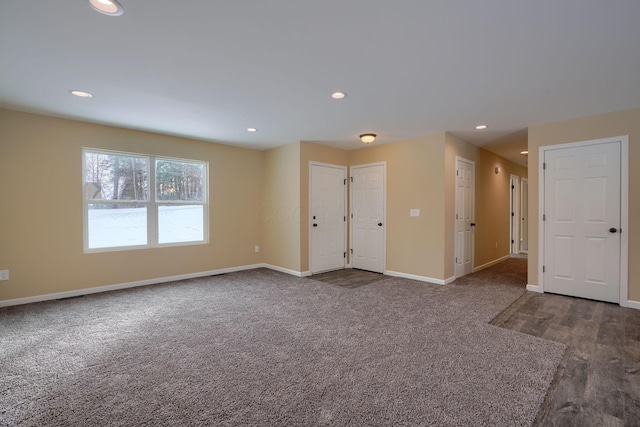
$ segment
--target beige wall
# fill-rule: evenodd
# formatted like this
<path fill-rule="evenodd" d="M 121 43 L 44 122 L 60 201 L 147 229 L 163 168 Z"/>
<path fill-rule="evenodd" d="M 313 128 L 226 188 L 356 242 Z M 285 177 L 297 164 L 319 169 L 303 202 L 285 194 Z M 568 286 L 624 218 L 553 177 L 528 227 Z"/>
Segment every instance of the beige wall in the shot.
<path fill-rule="evenodd" d="M 634 109 L 537 126 L 529 127 L 529 215 L 530 219 L 529 240 L 528 283 L 538 285 L 538 222 L 532 219 L 538 218 L 539 196 L 538 174 L 539 160 L 539 147 L 544 146 L 626 135 L 629 135 L 629 228 L 628 232 L 629 246 L 629 287 L 628 298 L 633 301 L 640 301 L 640 264 L 634 261 L 640 259 L 640 188 L 637 184 L 640 180 L 640 168 L 636 167 L 636 160 L 640 161 L 640 108 Z"/>
<path fill-rule="evenodd" d="M 262 210 L 264 251 L 266 264 L 301 272 L 300 229 L 301 208 L 300 203 L 300 154 L 301 144 L 297 142 L 272 149 L 265 152 L 264 199 Z"/>
<path fill-rule="evenodd" d="M 480 148 L 478 160 L 476 164 L 476 207 L 475 218 L 476 222 L 475 233 L 475 267 L 479 267 L 508 255 L 510 251 L 510 174 L 516 175 L 521 178 L 527 178 L 528 172 L 526 168 L 486 150 Z M 499 167 L 501 171 L 496 175 L 495 167 Z"/>
<path fill-rule="evenodd" d="M 438 279 L 444 279 L 444 234 L 443 230 L 444 218 L 445 189 L 443 185 L 445 136 L 441 133 L 434 135 L 382 145 L 376 145 L 356 150 L 350 152 L 349 162 L 351 166 L 386 161 L 387 165 L 386 183 L 387 187 L 387 230 L 387 270 L 405 273 Z M 420 217 L 410 217 L 408 211 L 413 208 L 420 209 Z"/>
<path fill-rule="evenodd" d="M 349 166 L 349 152 L 344 150 L 317 144 L 306 142 L 301 142 L 300 147 L 300 210 L 301 214 L 300 227 L 300 243 L 301 265 L 301 271 L 305 272 L 309 270 L 309 196 L 309 163 L 310 161 L 342 166 Z"/>
<path fill-rule="evenodd" d="M 11 299 L 260 263 L 265 263 L 303 273 L 309 270 L 308 211 L 309 161 L 351 166 L 385 161 L 387 165 L 387 270 L 444 280 L 453 276 L 455 157 L 460 156 L 476 162 L 476 266 L 498 259 L 502 253 L 493 249 L 496 236 L 508 242 L 508 226 L 495 213 L 495 206 L 508 204 L 508 174 L 526 175 L 516 165 L 446 133 L 348 151 L 306 142 L 293 143 L 263 152 L 186 139 L 16 112 L 0 110 L 0 182 L 3 186 L 0 202 L 0 269 L 10 269 L 11 281 L 0 283 L 0 300 Z M 82 250 L 82 201 L 81 182 L 81 147 L 88 147 L 205 160 L 210 164 L 210 244 L 203 245 L 85 254 Z M 505 172 L 496 177 L 491 171 L 499 163 Z M 421 209 L 420 217 L 409 217 L 409 209 Z M 254 253 L 254 245 L 261 245 L 261 253 Z"/>
<path fill-rule="evenodd" d="M 262 229 L 259 213 L 262 200 L 263 152 L 192 140 L 4 110 L 0 110 L 0 269 L 9 269 L 11 278 L 8 282 L 0 282 L 0 300 L 11 299 L 177 275 L 261 263 L 262 253 L 254 253 L 254 245 L 261 245 Z M 82 151 L 83 147 L 107 149 L 209 161 L 210 183 L 210 244 L 201 245 L 83 254 L 82 187 Z"/>

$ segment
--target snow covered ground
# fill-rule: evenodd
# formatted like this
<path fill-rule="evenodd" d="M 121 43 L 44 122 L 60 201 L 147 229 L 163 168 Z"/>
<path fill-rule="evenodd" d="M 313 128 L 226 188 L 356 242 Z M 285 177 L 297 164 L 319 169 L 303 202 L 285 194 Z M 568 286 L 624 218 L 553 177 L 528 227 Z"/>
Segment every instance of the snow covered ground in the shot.
<path fill-rule="evenodd" d="M 137 208 L 107 209 L 89 209 L 88 215 L 89 219 L 89 249 L 116 247 L 147 245 L 147 210 L 144 206 Z M 204 240 L 203 213 L 203 206 L 199 205 L 191 206 L 159 206 L 158 218 L 159 244 L 199 241 Z"/>

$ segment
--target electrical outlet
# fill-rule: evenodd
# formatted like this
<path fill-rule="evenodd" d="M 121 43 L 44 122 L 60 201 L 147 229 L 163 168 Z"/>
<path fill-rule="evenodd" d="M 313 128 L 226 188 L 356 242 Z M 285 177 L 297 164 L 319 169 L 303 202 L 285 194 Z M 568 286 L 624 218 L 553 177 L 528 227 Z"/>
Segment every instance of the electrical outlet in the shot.
<path fill-rule="evenodd" d="M 9 270 L 0 270 L 0 281 L 10 280 L 9 279 Z"/>
<path fill-rule="evenodd" d="M 260 252 L 260 246 L 258 245 L 255 246 L 255 251 L 256 253 Z"/>

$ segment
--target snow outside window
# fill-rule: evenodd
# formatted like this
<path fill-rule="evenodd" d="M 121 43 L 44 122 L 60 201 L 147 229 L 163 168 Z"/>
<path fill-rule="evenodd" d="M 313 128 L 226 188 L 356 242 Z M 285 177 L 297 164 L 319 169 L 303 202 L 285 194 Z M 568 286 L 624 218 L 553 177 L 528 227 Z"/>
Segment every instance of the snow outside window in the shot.
<path fill-rule="evenodd" d="M 89 149 L 85 149 L 83 153 L 84 197 L 84 247 L 86 252 L 140 248 L 183 244 L 206 243 L 208 239 L 207 163 L 193 160 L 174 159 Z"/>

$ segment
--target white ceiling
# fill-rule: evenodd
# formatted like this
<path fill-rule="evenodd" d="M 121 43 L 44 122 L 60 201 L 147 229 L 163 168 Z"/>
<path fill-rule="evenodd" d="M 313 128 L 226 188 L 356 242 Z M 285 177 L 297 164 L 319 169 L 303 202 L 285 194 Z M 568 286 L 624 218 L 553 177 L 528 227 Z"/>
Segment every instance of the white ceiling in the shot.
<path fill-rule="evenodd" d="M 640 1 L 636 0 L 314 0 L 186 0 L 120 0 L 126 11 L 121 17 L 109 17 L 93 11 L 86 0 L 33 1 L 3 0 L 0 4 L 0 107 L 262 149 L 303 140 L 349 149 L 362 147 L 357 135 L 369 131 L 379 134 L 376 144 L 448 131 L 480 146 L 535 125 L 640 106 Z M 68 95 L 71 88 L 92 92 L 93 99 L 81 99 Z M 330 98 L 331 92 L 345 90 L 349 96 L 340 102 Z M 480 122 L 490 125 L 487 131 L 472 130 Z M 260 129 L 248 134 L 247 126 Z"/>

